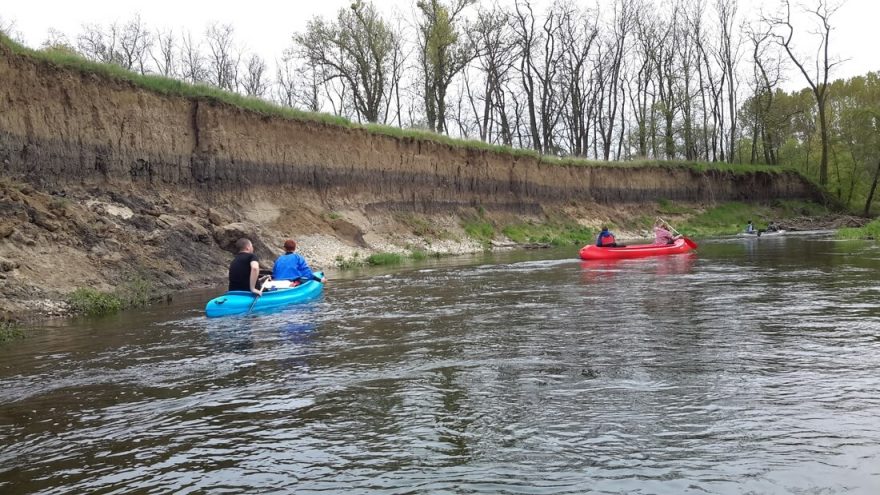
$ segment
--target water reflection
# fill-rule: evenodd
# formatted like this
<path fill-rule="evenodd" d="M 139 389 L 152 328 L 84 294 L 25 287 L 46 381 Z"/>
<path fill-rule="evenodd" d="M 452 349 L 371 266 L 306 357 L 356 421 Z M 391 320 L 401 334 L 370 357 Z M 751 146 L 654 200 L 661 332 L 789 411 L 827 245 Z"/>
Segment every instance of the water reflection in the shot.
<path fill-rule="evenodd" d="M 878 305 L 880 286 L 880 250 L 871 245 L 806 240 L 702 242 L 698 253 L 633 260 L 580 262 L 571 251 L 547 260 L 548 252 L 503 254 L 459 266 L 431 266 L 335 282 L 321 302 L 274 313 L 208 320 L 201 315 L 202 300 L 175 313 L 173 322 L 158 315 L 46 329 L 46 334 L 0 350 L 0 491 L 62 493 L 109 492 L 491 493 L 880 493 L 880 435 L 875 424 L 880 412 Z"/>
<path fill-rule="evenodd" d="M 581 260 L 580 265 L 582 272 L 582 281 L 587 282 L 597 282 L 606 281 L 622 274 L 630 275 L 634 273 L 651 274 L 658 276 L 680 275 L 690 273 L 694 264 L 698 258 L 698 254 L 694 252 L 684 254 L 633 259 L 605 260 Z"/>

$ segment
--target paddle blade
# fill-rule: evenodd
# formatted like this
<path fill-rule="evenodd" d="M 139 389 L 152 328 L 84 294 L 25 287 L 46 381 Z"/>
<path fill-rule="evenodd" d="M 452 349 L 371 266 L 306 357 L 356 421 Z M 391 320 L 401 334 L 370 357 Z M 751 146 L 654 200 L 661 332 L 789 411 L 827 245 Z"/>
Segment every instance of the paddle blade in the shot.
<path fill-rule="evenodd" d="M 687 245 L 693 249 L 697 249 L 698 247 L 697 243 L 686 237 L 683 237 L 684 240 Z"/>

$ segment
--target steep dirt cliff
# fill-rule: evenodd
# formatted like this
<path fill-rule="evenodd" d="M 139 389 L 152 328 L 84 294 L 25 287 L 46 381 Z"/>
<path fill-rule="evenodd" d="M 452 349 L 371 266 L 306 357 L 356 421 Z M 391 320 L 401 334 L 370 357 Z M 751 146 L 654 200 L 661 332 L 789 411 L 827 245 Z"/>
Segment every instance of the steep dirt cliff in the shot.
<path fill-rule="evenodd" d="M 663 199 L 703 204 L 731 200 L 818 199 L 818 191 L 797 174 L 706 172 L 660 164 L 649 166 L 590 166 L 549 164 L 539 159 L 452 146 L 424 139 L 397 138 L 360 129 L 264 115 L 210 99 L 162 95 L 126 82 L 17 55 L 0 45 L 0 230 L 0 291 L 5 295 L 0 310 L 18 311 L 36 306 L 78 286 L 117 287 L 121 279 L 136 274 L 161 288 L 223 280 L 230 242 L 242 234 L 261 238 L 260 252 L 269 259 L 285 236 L 305 237 L 304 252 L 323 266 L 359 250 L 391 250 L 417 246 L 445 252 L 480 248 L 463 234 L 459 219 L 477 209 L 495 218 L 540 218 L 549 213 L 562 212 L 586 226 L 596 224 L 624 209 Z M 48 290 L 38 281 L 61 274 L 61 281 Z"/>

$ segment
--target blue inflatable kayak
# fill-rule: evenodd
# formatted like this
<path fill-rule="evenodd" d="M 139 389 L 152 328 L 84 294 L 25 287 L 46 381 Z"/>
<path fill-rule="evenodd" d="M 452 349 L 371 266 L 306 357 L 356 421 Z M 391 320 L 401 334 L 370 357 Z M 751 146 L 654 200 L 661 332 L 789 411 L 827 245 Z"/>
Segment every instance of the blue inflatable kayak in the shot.
<path fill-rule="evenodd" d="M 279 308 L 287 305 L 303 303 L 316 299 L 321 295 L 324 284 L 314 280 L 309 280 L 295 287 L 289 288 L 272 288 L 264 290 L 263 295 L 254 302 L 256 295 L 245 291 L 230 291 L 209 301 L 205 306 L 206 317 L 214 317 L 241 314 Z M 319 277 L 324 276 L 320 271 L 314 274 Z"/>

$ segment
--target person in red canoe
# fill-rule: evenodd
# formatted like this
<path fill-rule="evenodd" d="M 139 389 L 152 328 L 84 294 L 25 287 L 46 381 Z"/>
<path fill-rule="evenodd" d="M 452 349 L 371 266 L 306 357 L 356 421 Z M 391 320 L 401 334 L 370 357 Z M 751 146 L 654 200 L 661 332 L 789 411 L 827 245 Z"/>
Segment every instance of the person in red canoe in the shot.
<path fill-rule="evenodd" d="M 626 247 L 623 245 L 617 243 L 615 238 L 612 232 L 610 232 L 607 226 L 603 226 L 601 231 L 597 237 L 596 246 L 601 247 Z"/>
<path fill-rule="evenodd" d="M 664 222 L 658 220 L 654 226 L 654 240 L 653 245 L 666 245 L 673 244 L 678 239 L 682 237 L 681 235 L 675 235 L 666 228 Z"/>

